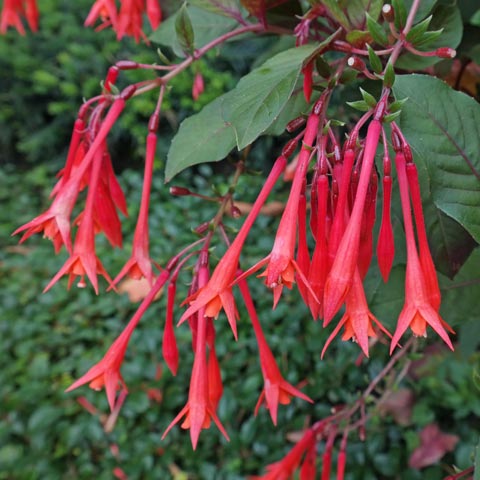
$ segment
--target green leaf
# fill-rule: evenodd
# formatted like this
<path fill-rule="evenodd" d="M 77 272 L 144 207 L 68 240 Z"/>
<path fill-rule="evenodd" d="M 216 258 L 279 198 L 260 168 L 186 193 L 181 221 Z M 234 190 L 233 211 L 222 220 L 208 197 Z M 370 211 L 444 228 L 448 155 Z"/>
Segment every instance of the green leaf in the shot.
<path fill-rule="evenodd" d="M 363 98 L 364 101 L 372 108 L 374 108 L 377 104 L 377 102 L 374 96 L 360 87 L 359 89 Z"/>
<path fill-rule="evenodd" d="M 404 104 L 408 99 L 409 98 L 406 98 L 398 100 L 389 105 L 388 110 L 390 113 L 394 113 L 398 111 L 400 111 Z"/>
<path fill-rule="evenodd" d="M 443 28 L 441 29 L 432 31 L 428 31 L 424 33 L 421 37 L 416 40 L 415 44 L 417 47 L 421 46 L 425 46 L 425 48 L 428 44 L 432 43 L 438 39 L 442 34 L 444 30 Z"/>
<path fill-rule="evenodd" d="M 404 0 L 392 0 L 392 5 L 394 9 L 395 19 L 394 21 L 396 29 L 400 30 L 402 29 L 406 22 L 407 15 L 407 11 L 405 5 Z"/>
<path fill-rule="evenodd" d="M 280 53 L 270 59 L 261 66 L 242 78 L 223 105 L 225 121 L 231 124 L 235 130 L 238 150 L 243 149 L 257 138 L 274 122 L 281 112 L 292 94 L 304 61 L 316 48 L 311 45 L 306 45 L 301 47 L 290 49 Z"/>
<path fill-rule="evenodd" d="M 194 35 L 193 26 L 191 22 L 190 17 L 188 13 L 186 4 L 184 3 L 177 13 L 175 21 L 175 30 L 178 42 L 183 50 L 188 53 L 193 53 L 194 49 Z"/>
<path fill-rule="evenodd" d="M 431 14 L 430 16 L 425 19 L 419 23 L 413 26 L 406 36 L 407 41 L 411 42 L 411 43 L 415 44 L 418 39 L 420 39 L 427 30 L 430 24 L 433 17 Z"/>
<path fill-rule="evenodd" d="M 321 2 L 328 10 L 332 17 L 340 23 L 347 31 L 351 29 L 348 19 L 340 6 L 336 0 L 321 0 Z"/>
<path fill-rule="evenodd" d="M 480 27 L 480 9 L 475 12 L 475 13 L 471 18 L 469 23 L 475 26 Z"/>
<path fill-rule="evenodd" d="M 385 71 L 383 81 L 384 86 L 390 88 L 392 87 L 395 81 L 395 73 L 393 65 L 389 62 L 388 61 Z"/>
<path fill-rule="evenodd" d="M 367 24 L 367 28 L 375 42 L 385 47 L 388 43 L 388 39 L 386 34 L 382 26 L 367 13 L 366 14 Z"/>
<path fill-rule="evenodd" d="M 235 147 L 235 133 L 233 127 L 224 120 L 222 112 L 224 102 L 232 92 L 230 92 L 219 97 L 202 109 L 199 113 L 188 118 L 182 122 L 179 129 L 172 142 L 168 155 L 165 170 L 165 182 L 170 181 L 176 174 L 193 165 L 202 163 L 222 160 Z"/>
<path fill-rule="evenodd" d="M 238 23 L 234 20 L 226 17 L 222 15 L 216 14 L 193 5 L 187 5 L 186 10 L 190 19 L 193 30 L 194 44 L 195 49 L 201 48 L 212 40 L 229 31 Z M 150 37 L 151 41 L 171 48 L 177 56 L 184 57 L 185 55 L 176 34 L 176 23 L 179 13 L 177 12 L 162 22 L 160 26 Z"/>
<path fill-rule="evenodd" d="M 352 30 L 347 33 L 346 37 L 346 41 L 352 45 L 355 46 L 362 46 L 369 43 L 371 40 L 371 36 L 369 32 L 368 31 L 356 30 Z"/>
<path fill-rule="evenodd" d="M 403 133 L 416 153 L 425 164 L 430 193 L 436 206 L 466 229 L 476 242 L 480 241 L 480 106 L 471 97 L 453 90 L 443 81 L 429 76 L 412 74 L 397 77 L 393 90 L 397 98 L 408 97 L 408 101 L 404 104 L 400 123 Z"/>
<path fill-rule="evenodd" d="M 346 102 L 349 106 L 359 111 L 365 112 L 369 110 L 370 110 L 370 106 L 363 100 L 358 100 L 360 101 L 356 101 Z"/>
<path fill-rule="evenodd" d="M 448 47 L 455 48 L 459 45 L 462 38 L 463 26 L 460 11 L 457 6 L 453 5 L 448 6 L 439 4 L 433 9 L 432 14 L 433 15 L 430 26 L 434 30 L 444 29 L 441 35 L 435 41 L 427 43 L 426 48 L 419 48 L 419 50 L 434 50 L 440 47 Z M 409 53 L 405 53 L 399 57 L 395 66 L 398 68 L 412 70 L 421 70 L 438 62 L 442 59 L 435 57 L 420 57 Z"/>
<path fill-rule="evenodd" d="M 369 60 L 370 66 L 375 73 L 380 74 L 383 70 L 383 66 L 380 58 L 379 57 L 371 47 L 367 43 L 367 47 L 369 58 Z"/>

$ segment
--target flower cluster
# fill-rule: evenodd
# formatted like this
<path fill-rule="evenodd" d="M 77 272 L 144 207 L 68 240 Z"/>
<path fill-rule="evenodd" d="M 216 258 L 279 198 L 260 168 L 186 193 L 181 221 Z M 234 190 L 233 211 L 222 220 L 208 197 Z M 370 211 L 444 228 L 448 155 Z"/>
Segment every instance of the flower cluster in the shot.
<path fill-rule="evenodd" d="M 293 137 L 283 147 L 235 238 L 229 239 L 221 220 L 226 211 L 238 214 L 233 198 L 236 183 L 244 168 L 244 160 L 239 160 L 229 193 L 214 199 L 220 206 L 214 218 L 194 229 L 199 238 L 186 246 L 162 268 L 152 260 L 149 250 L 149 223 L 150 195 L 161 108 L 168 81 L 222 41 L 234 36 L 231 32 L 222 39 L 211 42 L 176 65 L 146 65 L 122 60 L 108 70 L 102 93 L 82 104 L 74 125 L 66 162 L 51 193 L 52 202 L 48 210 L 13 232 L 23 234 L 20 242 L 39 232 L 51 240 L 57 253 L 64 247 L 70 257 L 44 290 L 51 288 L 62 276 L 67 275 L 69 288 L 77 277 L 79 287 L 86 287 L 86 277 L 98 294 L 98 274 L 104 276 L 111 290 L 124 277 L 147 280 L 151 289 L 125 328 L 100 361 L 68 388 L 67 392 L 88 383 L 95 390 L 104 386 L 111 411 L 117 413 L 128 391 L 120 370 L 132 333 L 160 290 L 167 287 L 167 307 L 162 346 L 163 358 L 174 376 L 180 366 L 174 326 L 177 280 L 183 270 L 191 273 L 189 292 L 180 305 L 185 306 L 177 325 L 188 324 L 192 338 L 193 363 L 187 402 L 167 428 L 164 436 L 182 419 L 181 427 L 189 430 L 194 450 L 201 432 L 214 422 L 225 438 L 229 437 L 216 411 L 224 389 L 216 349 L 215 321 L 223 311 L 236 340 L 239 311 L 233 292 L 237 287 L 247 310 L 258 347 L 259 362 L 264 382 L 254 413 L 264 404 L 276 426 L 279 405 L 288 404 L 294 396 L 311 403 L 310 397 L 286 381 L 267 342 L 246 280 L 256 272 L 273 296 L 273 309 L 280 302 L 284 288 L 292 289 L 295 283 L 313 320 L 327 328 L 337 319 L 321 351 L 321 356 L 341 330 L 343 339 L 357 342 L 365 358 L 376 338 L 390 339 L 390 354 L 397 355 L 403 334 L 410 328 L 414 336 L 426 336 L 428 326 L 453 350 L 448 332 L 454 332 L 439 314 L 441 298 L 437 276 L 427 240 L 418 175 L 409 144 L 393 119 L 402 104 L 391 97 L 392 73 L 385 67 L 382 92 L 378 101 L 367 96 L 365 112 L 349 130 L 343 143 L 327 113 L 330 99 L 346 66 L 362 71 L 367 67 L 352 56 L 337 62 L 338 71 L 322 89 L 320 96 L 315 93 L 315 58 L 307 58 L 302 67 L 304 97 L 310 104 L 305 114 L 289 122 L 285 130 Z M 130 258 L 113 280 L 96 255 L 95 238 L 102 232 L 113 247 L 122 247 L 121 214 L 127 215 L 126 199 L 115 176 L 106 138 L 131 97 L 158 88 L 158 101 L 148 125 L 142 198 Z M 370 268 L 375 243 L 379 269 L 384 282 L 388 282 L 395 252 L 391 210 L 394 163 L 403 216 L 407 257 L 405 281 L 405 302 L 392 335 L 370 310 L 364 289 L 364 280 Z M 315 478 L 316 444 L 325 439 L 322 478 L 329 478 L 332 452 L 340 419 L 346 420 L 363 407 L 361 401 L 353 409 L 313 425 L 284 459 L 268 467 L 264 478 L 290 478 L 299 466 L 301 479 Z M 284 173 L 292 182 L 271 250 L 254 265 L 241 265 L 241 254 L 253 226 L 277 181 Z M 97 0 L 85 23 L 91 25 L 100 18 L 101 28 L 112 25 L 119 38 L 129 34 L 137 40 L 142 37 L 141 18 L 145 9 L 153 29 L 161 22 L 161 12 L 156 0 L 122 1 L 119 11 L 115 0 Z M 156 78 L 128 86 L 118 93 L 115 87 L 119 73 L 133 68 L 165 73 Z M 326 11 L 318 6 L 302 19 L 295 31 L 299 46 L 320 33 L 309 26 Z M 218 232 L 228 248 L 213 268 L 209 251 L 214 237 Z M 340 446 L 336 478 L 342 478 L 346 460 L 346 434 Z M 350 45 L 331 36 L 331 50 L 354 53 Z M 201 73 L 196 74 L 191 95 L 197 99 L 205 87 Z M 380 189 L 382 210 L 378 238 L 373 238 Z M 5 2 L 17 16 L 28 11 L 21 2 Z M 195 195 L 187 188 L 171 187 L 172 195 Z M 235 35 L 260 29 L 249 24 L 235 31 Z M 379 150 L 383 153 L 378 172 L 374 162 Z M 22 25 L 10 16 L 5 25 Z M 79 208 L 80 193 L 84 191 L 85 205 Z M 394 47 L 387 53 L 398 54 Z"/>
<path fill-rule="evenodd" d="M 143 31 L 143 16 L 145 13 L 153 30 L 160 25 L 162 18 L 162 12 L 159 0 L 120 0 L 95 0 L 93 5 L 85 21 L 85 26 L 92 26 L 100 19 L 100 25 L 96 28 L 99 30 L 110 27 L 115 31 L 118 40 L 125 36 L 132 36 L 137 43 L 141 38 L 147 43 L 149 43 Z M 39 13 L 36 0 L 4 0 L 0 18 L 0 33 L 4 35 L 9 27 L 14 27 L 20 34 L 25 35 L 25 30 L 22 20 L 22 16 L 26 20 L 30 29 L 35 32 L 38 28 Z"/>

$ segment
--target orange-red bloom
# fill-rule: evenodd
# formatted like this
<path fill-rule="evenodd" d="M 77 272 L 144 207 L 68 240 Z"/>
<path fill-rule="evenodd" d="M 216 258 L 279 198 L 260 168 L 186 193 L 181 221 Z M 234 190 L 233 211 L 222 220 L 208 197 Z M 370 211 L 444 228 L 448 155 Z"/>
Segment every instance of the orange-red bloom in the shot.
<path fill-rule="evenodd" d="M 0 33 L 5 34 L 9 26 L 14 27 L 21 35 L 25 35 L 25 29 L 22 23 L 21 17 L 25 18 L 31 30 L 35 32 L 38 30 L 38 22 L 39 14 L 36 2 L 36 0 L 4 0 L 4 1 L 0 17 Z"/>
<path fill-rule="evenodd" d="M 409 199 L 408 182 L 406 174 L 405 159 L 403 153 L 398 152 L 395 158 L 401 197 L 402 209 L 404 220 L 407 250 L 407 260 L 405 290 L 405 303 L 398 320 L 396 330 L 392 339 L 390 353 L 394 350 L 404 332 L 410 327 L 415 336 L 426 336 L 426 326 L 430 325 L 453 351 L 453 346 L 446 330 L 453 331 L 438 313 L 435 307 L 431 304 L 424 276 L 419 259 L 416 245 Z"/>

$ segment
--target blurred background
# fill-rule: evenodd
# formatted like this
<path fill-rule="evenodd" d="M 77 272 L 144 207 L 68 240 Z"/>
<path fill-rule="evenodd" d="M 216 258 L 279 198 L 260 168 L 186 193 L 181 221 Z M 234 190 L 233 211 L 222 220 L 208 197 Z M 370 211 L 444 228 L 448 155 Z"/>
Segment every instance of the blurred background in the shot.
<path fill-rule="evenodd" d="M 243 310 L 239 328 L 239 341 L 235 343 L 223 317 L 217 321 L 219 357 L 225 389 L 218 413 L 232 440 L 227 444 L 215 427 L 203 432 L 196 452 L 192 451 L 188 433 L 176 426 L 163 441 L 162 433 L 186 402 L 192 355 L 188 327 L 179 327 L 180 370 L 174 379 L 161 359 L 161 338 L 166 309 L 163 296 L 150 308 L 132 337 L 122 371 L 130 392 L 113 431 L 104 428 L 107 410 L 105 395 L 84 387 L 66 395 L 63 390 L 101 358 L 136 309 L 135 288 L 125 286 L 123 294 L 105 293 L 96 296 L 90 288 L 67 291 L 63 280 L 44 295 L 42 289 L 65 261 L 64 252 L 55 257 L 51 243 L 36 236 L 19 246 L 10 233 L 45 209 L 56 173 L 64 161 L 72 125 L 81 100 L 97 94 L 109 65 L 125 58 L 147 63 L 157 62 L 156 46 L 136 45 L 130 38 L 117 42 L 112 31 L 95 32 L 81 25 L 91 5 L 91 0 L 66 1 L 42 0 L 40 32 L 22 37 L 13 31 L 0 38 L 0 480 L 101 479 L 121 478 L 120 467 L 129 479 L 242 479 L 261 472 L 264 466 L 284 456 L 304 426 L 329 414 L 332 406 L 352 402 L 388 361 L 387 346 L 376 345 L 368 362 L 354 366 L 359 352 L 357 345 L 335 341 L 322 362 L 319 356 L 327 335 L 312 319 L 294 291 L 288 293 L 275 311 L 271 312 L 271 295 L 258 280 L 250 282 L 259 314 L 272 349 L 288 382 L 301 385 L 315 401 L 314 406 L 295 400 L 280 409 L 277 429 L 263 407 L 255 419 L 252 413 L 262 386 L 256 345 Z M 446 465 L 471 466 L 480 426 L 479 353 L 480 333 L 478 313 L 480 255 L 476 249 L 454 279 L 441 276 L 443 296 L 442 314 L 457 331 L 455 354 L 445 351 L 440 344 L 422 341 L 419 348 L 426 354 L 415 358 L 402 383 L 391 387 L 393 394 L 383 400 L 369 424 L 365 443 L 352 434 L 348 444 L 347 479 L 439 479 L 446 476 Z M 198 63 L 207 89 L 196 103 L 191 98 L 192 71 L 177 76 L 163 108 L 151 213 L 152 253 L 160 264 L 194 239 L 190 229 L 211 218 L 216 206 L 191 197 L 171 198 L 163 181 L 162 170 L 169 143 L 180 121 L 235 85 L 237 79 L 249 69 L 253 61 L 277 47 L 267 38 L 232 44 Z M 106 242 L 98 241 L 98 252 L 108 272 L 115 274 L 127 259 L 140 198 L 146 125 L 156 100 L 153 94 L 132 100 L 109 139 L 111 155 L 129 204 L 129 218 L 124 219 L 125 251 L 110 251 Z M 404 259 L 399 255 L 388 289 L 374 270 L 367 278 L 371 309 L 391 327 L 402 306 Z M 228 161 L 182 173 L 174 182 L 208 195 L 212 186 L 224 192 L 233 168 Z M 429 424 L 458 437 L 440 463 L 441 440 L 432 440 L 433 460 L 420 471 L 408 467 L 409 456 L 422 444 L 418 433 Z M 269 251 L 277 218 L 262 216 L 242 258 L 251 265 Z M 267 170 L 283 142 L 263 137 L 248 154 L 251 170 Z M 252 202 L 264 176 L 251 174 L 241 178 L 236 198 Z M 142 72 L 126 72 L 118 84 L 142 79 Z M 289 186 L 277 187 L 276 199 L 284 200 Z M 229 219 L 230 228 L 237 229 L 241 221 Z M 185 293 L 188 276 L 183 279 Z"/>

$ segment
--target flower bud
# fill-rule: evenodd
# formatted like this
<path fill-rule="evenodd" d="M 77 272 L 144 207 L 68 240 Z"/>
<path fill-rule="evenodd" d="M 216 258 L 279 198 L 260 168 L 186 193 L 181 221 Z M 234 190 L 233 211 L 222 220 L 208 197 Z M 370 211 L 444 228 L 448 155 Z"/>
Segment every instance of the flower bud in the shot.
<path fill-rule="evenodd" d="M 441 47 L 435 50 L 435 55 L 438 57 L 442 58 L 451 59 L 455 57 L 456 55 L 456 50 L 452 48 L 448 47 Z"/>
<path fill-rule="evenodd" d="M 395 13 L 392 5 L 390 4 L 387 4 L 383 5 L 381 13 L 382 13 L 383 18 L 386 22 L 390 23 L 394 22 L 395 17 Z"/>
<path fill-rule="evenodd" d="M 187 188 L 178 186 L 172 186 L 169 191 L 171 195 L 178 196 L 186 196 L 191 195 L 191 191 Z"/>

